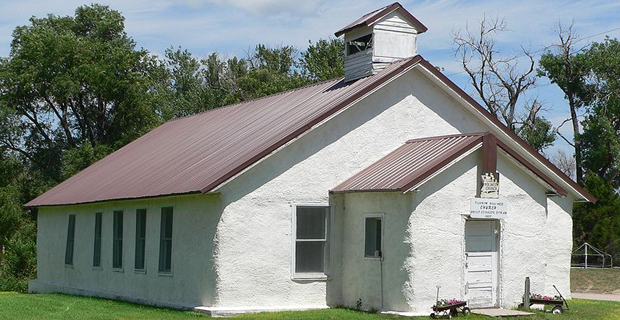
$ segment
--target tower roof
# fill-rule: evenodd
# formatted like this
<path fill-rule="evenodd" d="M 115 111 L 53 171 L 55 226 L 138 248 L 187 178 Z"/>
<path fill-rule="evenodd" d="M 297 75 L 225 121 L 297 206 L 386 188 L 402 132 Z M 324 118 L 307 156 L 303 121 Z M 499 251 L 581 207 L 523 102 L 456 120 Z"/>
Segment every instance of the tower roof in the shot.
<path fill-rule="evenodd" d="M 372 25 L 376 21 L 397 10 L 411 23 L 418 29 L 418 33 L 426 32 L 428 28 L 418 20 L 399 3 L 397 2 L 394 3 L 376 10 L 365 15 L 356 20 L 338 31 L 335 34 L 337 37 L 343 34 L 359 27 Z"/>

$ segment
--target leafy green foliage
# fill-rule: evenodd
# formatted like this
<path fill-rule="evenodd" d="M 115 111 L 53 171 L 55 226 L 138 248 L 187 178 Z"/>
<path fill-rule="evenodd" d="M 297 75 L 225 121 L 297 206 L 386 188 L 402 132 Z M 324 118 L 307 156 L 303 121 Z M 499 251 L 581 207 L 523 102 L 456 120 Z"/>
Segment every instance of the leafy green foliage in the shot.
<path fill-rule="evenodd" d="M 614 188 L 605 180 L 594 173 L 590 173 L 587 178 L 585 187 L 591 194 L 597 198 L 597 203 L 581 203 L 575 204 L 573 211 L 574 237 L 576 244 L 587 242 L 596 247 L 605 248 L 610 244 L 620 240 L 620 196 Z M 616 257 L 620 258 L 620 254 Z"/>
<path fill-rule="evenodd" d="M 313 44 L 310 40 L 309 46 L 306 52 L 302 53 L 302 58 L 300 61 L 300 65 L 305 72 L 305 75 L 312 81 L 323 81 L 344 76 L 344 51 L 345 49 L 344 40 L 338 38 L 334 39 L 322 39 Z"/>
<path fill-rule="evenodd" d="M 607 39 L 601 43 L 594 43 L 586 53 L 589 69 L 587 88 L 589 93 L 588 113 L 584 121 L 584 131 L 581 138 L 583 143 L 582 155 L 584 167 L 595 173 L 616 188 L 620 188 L 620 42 L 616 39 Z"/>
<path fill-rule="evenodd" d="M 32 17 L 28 25 L 20 26 L 14 30 L 9 57 L 0 58 L 0 246 L 5 246 L 5 255 L 0 257 L 0 290 L 25 290 L 28 277 L 34 276 L 35 264 L 36 212 L 24 209 L 23 204 L 143 134 L 164 121 L 295 88 L 330 77 L 342 74 L 342 40 L 321 40 L 302 54 L 303 64 L 299 58 L 299 51 L 290 45 L 274 48 L 259 44 L 243 59 L 223 59 L 216 52 L 200 60 L 181 48 L 169 48 L 162 59 L 137 48 L 133 39 L 126 34 L 122 14 L 105 6 L 94 4 L 77 8 L 74 15 L 64 17 L 51 15 L 41 18 Z"/>
<path fill-rule="evenodd" d="M 550 121 L 542 117 L 536 116 L 532 121 L 525 124 L 518 128 L 517 131 L 518 135 L 537 151 L 541 151 L 553 145 L 556 139 L 554 129 Z"/>

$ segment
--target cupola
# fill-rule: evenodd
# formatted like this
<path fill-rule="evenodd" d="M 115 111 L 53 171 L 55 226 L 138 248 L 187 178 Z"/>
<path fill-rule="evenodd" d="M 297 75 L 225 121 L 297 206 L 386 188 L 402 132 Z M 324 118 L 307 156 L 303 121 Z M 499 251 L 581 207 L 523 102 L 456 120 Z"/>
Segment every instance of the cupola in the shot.
<path fill-rule="evenodd" d="M 363 16 L 335 33 L 337 37 L 344 35 L 345 47 L 345 81 L 348 82 L 372 75 L 377 73 L 395 60 L 417 56 L 417 36 L 427 31 L 426 27 L 397 2 L 374 11 Z"/>

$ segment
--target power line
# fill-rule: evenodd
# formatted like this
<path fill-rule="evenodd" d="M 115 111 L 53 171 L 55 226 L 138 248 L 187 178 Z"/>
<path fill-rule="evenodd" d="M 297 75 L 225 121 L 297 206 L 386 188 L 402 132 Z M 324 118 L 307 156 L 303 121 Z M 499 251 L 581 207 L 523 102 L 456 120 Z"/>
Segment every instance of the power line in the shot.
<path fill-rule="evenodd" d="M 583 40 L 589 39 L 597 36 L 609 33 L 615 31 L 620 30 L 620 27 L 619 27 L 608 30 L 595 34 L 580 38 L 575 40 L 575 42 L 579 42 Z M 530 53 L 532 54 L 536 54 L 540 52 L 548 49 L 550 47 L 544 47 L 540 49 L 533 52 Z M 467 72 L 463 70 L 458 72 L 447 75 L 447 77 L 449 77 Z"/>

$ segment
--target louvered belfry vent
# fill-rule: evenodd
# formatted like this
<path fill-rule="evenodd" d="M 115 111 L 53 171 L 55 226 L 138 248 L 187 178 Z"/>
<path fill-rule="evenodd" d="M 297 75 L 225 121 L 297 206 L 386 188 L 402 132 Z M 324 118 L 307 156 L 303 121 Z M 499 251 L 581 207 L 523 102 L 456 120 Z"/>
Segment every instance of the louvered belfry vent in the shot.
<path fill-rule="evenodd" d="M 417 36 L 428 29 L 397 2 L 388 6 L 379 9 L 365 15 L 335 33 L 336 36 L 344 35 L 345 47 L 345 81 L 349 82 L 378 73 L 389 64 L 400 59 L 412 57 L 417 54 Z"/>

